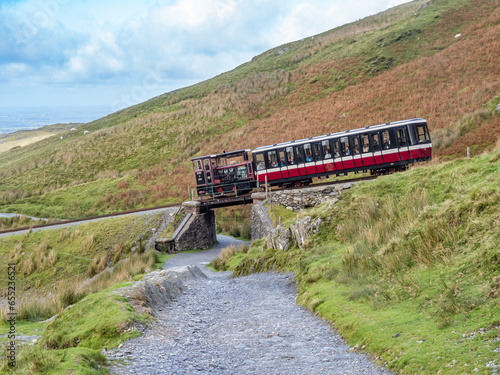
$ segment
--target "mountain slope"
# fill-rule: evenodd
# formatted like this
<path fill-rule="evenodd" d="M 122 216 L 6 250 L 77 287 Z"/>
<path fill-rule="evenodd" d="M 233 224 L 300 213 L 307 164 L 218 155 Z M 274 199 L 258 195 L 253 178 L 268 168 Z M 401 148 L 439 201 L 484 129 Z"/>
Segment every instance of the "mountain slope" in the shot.
<path fill-rule="evenodd" d="M 500 130 L 500 119 L 492 110 L 500 100 L 500 68 L 496 59 L 500 54 L 500 11 L 495 2 L 484 0 L 437 0 L 412 2 L 357 22 L 299 41 L 272 49 L 233 70 L 193 86 L 165 94 L 80 127 L 78 134 L 66 134 L 63 140 L 55 137 L 0 155 L 0 211 L 18 211 L 36 216 L 73 217 L 163 203 L 183 199 L 187 186 L 194 183 L 189 160 L 193 156 L 256 146 L 412 117 L 422 117 L 428 119 L 434 143 L 440 147 L 434 155 L 452 157 L 463 154 L 468 145 L 477 153 L 492 147 Z"/>

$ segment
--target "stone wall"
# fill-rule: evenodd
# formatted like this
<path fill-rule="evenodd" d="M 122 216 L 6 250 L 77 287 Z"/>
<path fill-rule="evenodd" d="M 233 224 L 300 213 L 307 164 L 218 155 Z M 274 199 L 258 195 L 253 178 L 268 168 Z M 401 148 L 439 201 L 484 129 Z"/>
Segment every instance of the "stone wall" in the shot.
<path fill-rule="evenodd" d="M 337 184 L 333 186 L 314 187 L 292 190 L 285 190 L 277 191 L 272 193 L 272 200 L 273 204 L 278 204 L 296 212 L 299 212 L 300 210 L 317 206 L 337 196 L 344 190 L 352 187 L 353 183 L 343 183 L 341 184 Z"/>
<path fill-rule="evenodd" d="M 321 218 L 313 219 L 310 215 L 300 220 L 297 220 L 296 223 L 291 225 L 290 228 L 286 228 L 282 225 L 280 225 L 269 234 L 266 237 L 266 244 L 268 248 L 273 248 L 273 249 L 286 251 L 295 243 L 300 249 L 304 250 L 308 243 L 311 236 L 319 232 L 320 226 L 322 222 Z"/>
<path fill-rule="evenodd" d="M 215 213 L 212 209 L 205 213 L 193 213 L 189 219 L 185 224 L 175 235 L 175 250 L 180 251 L 196 249 L 207 249 L 213 246 L 213 245 L 217 240 L 215 225 Z"/>
<path fill-rule="evenodd" d="M 343 190 L 351 188 L 354 183 L 341 183 L 333 186 L 315 187 L 291 190 L 283 190 L 274 192 L 263 202 L 276 204 L 284 206 L 288 209 L 297 212 L 303 209 L 314 207 L 326 202 L 331 202 L 324 210 L 329 211 L 339 200 L 338 196 Z M 278 250 L 287 251 L 291 246 L 296 245 L 302 249 L 307 247 L 310 237 L 318 233 L 322 222 L 321 218 L 315 218 L 308 216 L 298 220 L 287 229 L 281 224 L 266 233 L 262 233 L 262 237 L 266 237 L 266 247 Z M 252 217 L 252 225 L 259 222 Z M 265 210 L 264 206 L 259 202 L 260 206 Z"/>
<path fill-rule="evenodd" d="M 265 237 L 273 231 L 274 227 L 266 209 L 263 205 L 261 200 L 254 197 L 254 203 L 251 211 L 252 241 Z"/>

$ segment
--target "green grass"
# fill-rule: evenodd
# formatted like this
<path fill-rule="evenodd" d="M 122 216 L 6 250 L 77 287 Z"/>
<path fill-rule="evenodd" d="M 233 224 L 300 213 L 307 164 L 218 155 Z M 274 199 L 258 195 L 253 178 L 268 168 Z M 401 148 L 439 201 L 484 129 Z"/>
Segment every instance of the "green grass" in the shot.
<path fill-rule="evenodd" d="M 135 323 L 146 324 L 145 318 L 135 311 L 126 298 L 113 294 L 109 290 L 98 293 L 90 294 L 70 308 L 65 309 L 63 313 L 47 326 L 41 344 L 48 349 L 62 349 L 70 347 L 86 347 L 92 349 L 112 348 L 118 345 L 123 341 L 140 335 L 140 331 L 132 328 Z"/>
<path fill-rule="evenodd" d="M 304 251 L 294 247 L 286 252 L 266 249 L 264 240 L 255 241 L 247 253 L 239 253 L 223 262 L 224 269 L 234 270 L 235 276 L 271 270 L 294 271 L 299 289 L 298 302 L 331 321 L 351 346 L 355 345 L 395 371 L 405 373 L 432 374 L 476 373 L 491 373 L 490 361 L 499 365 L 497 352 L 500 321 L 499 287 L 500 226 L 500 150 L 470 159 L 460 159 L 444 164 L 415 168 L 407 172 L 381 177 L 374 181 L 361 183 L 342 193 L 341 200 L 328 211 L 328 203 L 299 214 L 323 218 L 321 229 Z"/>
<path fill-rule="evenodd" d="M 52 322 L 47 324 L 42 338 L 32 347 L 24 347 L 17 355 L 17 365 L 13 373 L 20 374 L 42 373 L 47 374 L 66 374 L 70 373 L 93 374 L 107 374 L 106 366 L 107 362 L 105 356 L 101 353 L 102 349 L 112 348 L 129 339 L 141 335 L 136 326 L 146 324 L 146 318 L 136 312 L 126 299 L 115 294 L 110 289 L 102 292 L 90 294 L 84 299 L 67 308 Z M 4 362 L 0 370 L 8 371 L 8 365 Z"/>
<path fill-rule="evenodd" d="M 294 221 L 296 219 L 297 213 L 284 207 L 280 205 L 274 204 L 264 204 L 269 214 L 269 216 L 275 228 L 279 225 L 280 221 L 284 224 L 292 220 Z"/>
<path fill-rule="evenodd" d="M 61 229 L 47 230 L 0 238 L 0 260 L 3 265 L 14 261 L 17 269 L 17 280 L 19 291 L 25 291 L 35 288 L 39 291 L 52 289 L 61 280 L 65 280 L 77 277 L 86 277 L 90 265 L 93 260 L 104 256 L 108 266 L 131 255 L 131 248 L 138 247 L 139 235 L 143 235 L 142 242 L 147 241 L 151 236 L 151 228 L 157 227 L 160 221 L 160 215 L 131 215 L 126 217 L 112 218 Z M 47 258 L 52 250 L 56 256 L 55 264 L 50 265 Z M 0 285 L 7 285 L 7 273 L 1 273 L 0 278 Z M 31 260 L 35 264 L 34 269 L 30 272 L 24 267 Z"/>
<path fill-rule="evenodd" d="M 158 227 L 162 214 L 146 214 L 134 216 L 112 218 L 61 229 L 40 231 L 0 238 L 0 264 L 16 263 L 16 335 L 31 335 L 43 336 L 32 348 L 18 343 L 16 374 L 44 373 L 51 374 L 81 373 L 96 374 L 106 373 L 106 359 L 100 352 L 104 348 L 114 347 L 125 340 L 140 334 L 134 324 L 145 324 L 145 318 L 137 313 L 125 299 L 113 293 L 114 289 L 125 286 L 142 278 L 143 274 L 163 266 L 167 256 L 163 254 L 157 255 L 155 251 L 144 252 L 138 243 L 139 234 L 145 242 L 151 235 L 151 228 Z M 9 332 L 5 311 L 1 310 L 0 335 Z M 8 371 L 3 350 L 0 354 L 0 372 Z M 6 272 L 1 272 L 0 285 L 7 285 Z M 57 318 L 52 323 L 42 322 L 56 314 Z M 7 339 L 1 338 L 0 343 L 4 344 Z"/>

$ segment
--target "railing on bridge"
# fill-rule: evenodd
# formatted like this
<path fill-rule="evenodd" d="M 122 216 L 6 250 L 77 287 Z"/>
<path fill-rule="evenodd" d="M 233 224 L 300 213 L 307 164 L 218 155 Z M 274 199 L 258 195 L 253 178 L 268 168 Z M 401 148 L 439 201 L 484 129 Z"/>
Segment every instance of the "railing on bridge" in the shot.
<path fill-rule="evenodd" d="M 232 183 L 226 184 L 222 184 L 215 186 L 208 187 L 204 190 L 205 192 L 204 196 L 209 196 L 213 199 L 216 199 L 230 197 L 237 197 L 241 196 L 246 195 L 252 191 L 260 192 L 259 184 L 255 181 L 250 181 L 245 183 L 239 182 Z M 194 200 L 194 194 L 190 194 Z M 202 197 L 198 196 L 198 200 Z"/>

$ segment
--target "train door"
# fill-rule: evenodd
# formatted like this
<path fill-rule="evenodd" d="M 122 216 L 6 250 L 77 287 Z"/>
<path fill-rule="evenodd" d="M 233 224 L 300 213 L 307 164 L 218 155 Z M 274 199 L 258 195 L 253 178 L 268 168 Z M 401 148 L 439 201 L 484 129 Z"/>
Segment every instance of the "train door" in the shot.
<path fill-rule="evenodd" d="M 287 166 L 288 172 L 290 177 L 295 177 L 299 176 L 299 172 L 297 164 L 295 158 L 294 150 L 291 146 L 286 148 L 287 163 L 288 167 Z"/>
<path fill-rule="evenodd" d="M 329 140 L 323 140 L 321 143 L 322 152 L 323 156 L 323 161 L 324 171 L 327 172 L 331 172 L 335 170 L 335 167 L 333 161 L 333 157 L 331 145 Z"/>
<path fill-rule="evenodd" d="M 397 144 L 396 146 L 396 142 L 397 143 L 394 136 L 393 129 L 387 129 L 380 132 L 380 134 L 382 141 L 382 154 L 384 163 L 389 163 L 401 161 L 400 160 Z"/>
<path fill-rule="evenodd" d="M 362 134 L 361 137 L 361 148 L 363 165 L 366 166 L 370 166 L 375 164 L 372 145 L 370 143 L 370 135 L 368 134 Z"/>
<path fill-rule="evenodd" d="M 324 165 L 323 162 L 323 156 L 321 142 L 316 142 L 312 144 L 313 158 L 316 164 L 316 167 L 317 173 L 324 173 L 325 171 Z"/>
<path fill-rule="evenodd" d="M 265 177 L 267 172 L 266 169 L 266 164 L 265 160 L 264 153 L 255 153 L 254 155 L 253 153 L 254 163 L 255 165 L 258 182 L 261 183 L 265 182 Z"/>
<path fill-rule="evenodd" d="M 361 153 L 360 140 L 358 135 L 357 135 L 349 137 L 351 138 L 351 148 L 355 167 L 358 168 L 363 167 L 362 159 L 361 157 Z"/>
<path fill-rule="evenodd" d="M 205 175 L 203 169 L 203 165 L 202 160 L 195 160 L 193 161 L 193 165 L 195 172 L 196 182 L 197 186 L 202 186 L 206 185 L 206 180 Z"/>
<path fill-rule="evenodd" d="M 346 137 L 341 137 L 340 140 L 341 151 L 342 161 L 344 168 L 345 169 L 350 169 L 355 167 L 355 166 L 351 151 L 351 146 L 349 143 L 349 139 L 346 135 Z"/>
<path fill-rule="evenodd" d="M 207 185 L 211 185 L 212 183 L 212 173 L 211 169 L 210 160 L 208 157 L 207 159 L 203 159 L 204 169 L 206 180 Z"/>
<path fill-rule="evenodd" d="M 408 132 L 406 126 L 405 126 L 403 127 L 396 128 L 396 133 L 397 143 L 401 160 L 410 160 L 409 143 Z"/>
<path fill-rule="evenodd" d="M 371 142 L 371 147 L 372 147 L 375 164 L 383 164 L 384 162 L 382 154 L 382 148 L 380 140 L 380 134 L 377 132 L 370 134 Z"/>
<path fill-rule="evenodd" d="M 304 153 L 304 146 L 302 145 L 296 145 L 298 146 L 294 146 L 295 156 L 295 158 L 299 173 L 300 176 L 306 176 L 307 174 L 305 162 L 306 161 Z"/>
<path fill-rule="evenodd" d="M 279 167 L 281 170 L 281 174 L 283 178 L 288 178 L 290 177 L 287 164 L 286 150 L 285 149 L 282 149 L 278 150 L 278 163 Z"/>
<path fill-rule="evenodd" d="M 314 159 L 312 145 L 309 143 L 303 145 L 305 157 L 305 163 L 306 171 L 308 175 L 317 173 L 316 166 Z"/>
<path fill-rule="evenodd" d="M 335 169 L 336 170 L 340 170 L 344 169 L 341 156 L 342 150 L 339 139 L 333 139 L 335 140 L 331 140 L 331 143 L 333 154 L 332 153 Z"/>
<path fill-rule="evenodd" d="M 282 178 L 281 171 L 279 167 L 277 151 L 275 150 L 271 150 L 264 154 L 267 154 L 267 165 L 268 179 L 269 181 L 278 180 Z"/>

